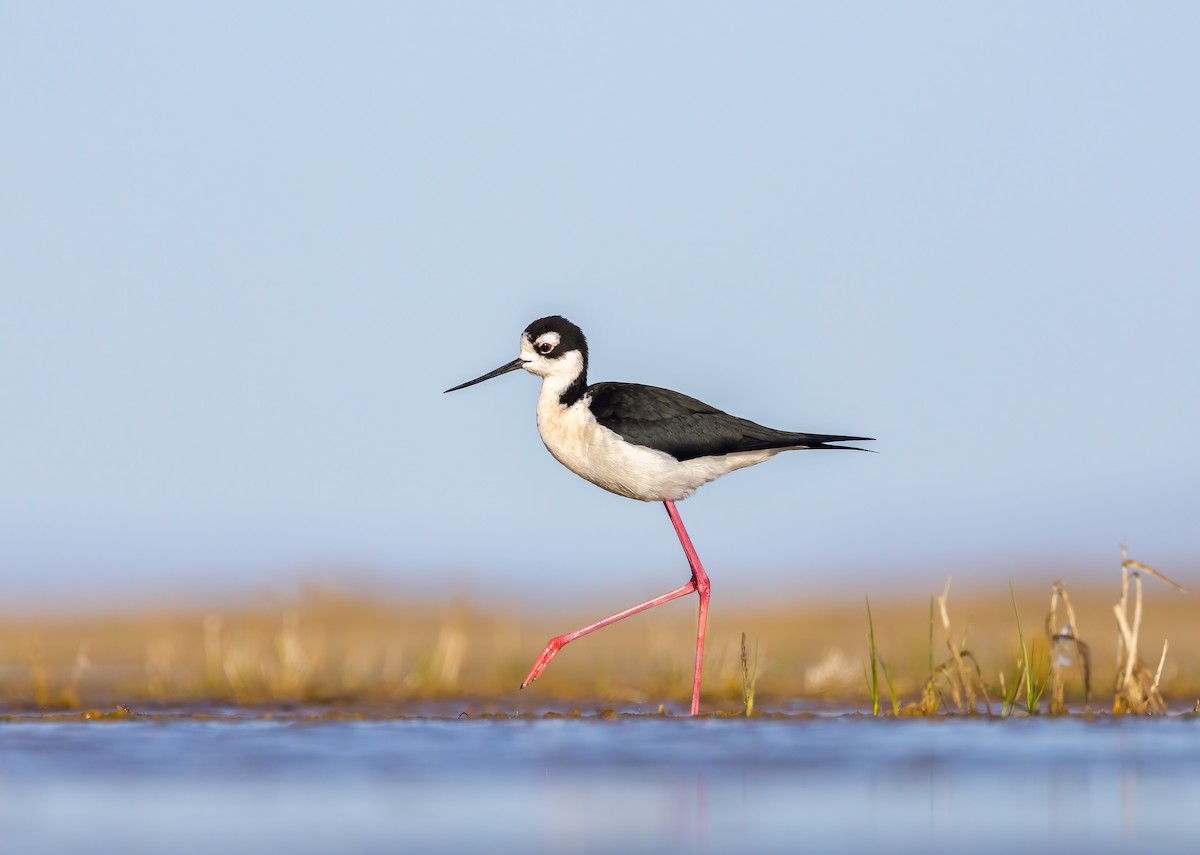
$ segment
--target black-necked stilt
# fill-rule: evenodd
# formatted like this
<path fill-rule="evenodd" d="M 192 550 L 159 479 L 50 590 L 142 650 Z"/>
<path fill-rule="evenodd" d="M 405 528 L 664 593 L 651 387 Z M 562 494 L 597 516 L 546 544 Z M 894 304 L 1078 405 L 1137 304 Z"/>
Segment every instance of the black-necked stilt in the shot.
<path fill-rule="evenodd" d="M 762 462 L 784 450 L 853 447 L 829 444 L 844 441 L 871 441 L 864 437 L 789 432 L 772 429 L 721 411 L 673 390 L 631 383 L 602 382 L 587 386 L 588 348 L 582 329 L 559 315 L 531 322 L 520 339 L 520 357 L 486 374 L 445 391 L 452 392 L 521 368 L 543 378 L 537 406 L 537 424 L 543 442 L 555 458 L 578 475 L 611 492 L 642 501 L 663 501 L 689 563 L 693 577 L 684 586 L 550 641 L 535 662 L 521 688 L 536 679 L 565 644 L 626 617 L 696 591 L 700 598 L 691 715 L 698 714 L 705 631 L 710 583 L 674 504 L 692 494 L 699 486 L 729 472 Z"/>

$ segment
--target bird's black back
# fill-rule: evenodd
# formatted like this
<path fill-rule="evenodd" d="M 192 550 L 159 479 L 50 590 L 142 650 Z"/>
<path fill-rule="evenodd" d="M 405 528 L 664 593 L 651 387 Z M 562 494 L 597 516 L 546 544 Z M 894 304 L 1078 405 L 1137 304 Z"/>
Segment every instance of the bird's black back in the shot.
<path fill-rule="evenodd" d="M 618 434 L 628 442 L 665 452 L 681 461 L 707 456 L 780 448 L 847 448 L 826 443 L 846 441 L 868 441 L 865 437 L 813 434 L 779 431 L 726 413 L 689 396 L 670 390 L 641 384 L 602 382 L 588 387 L 586 394 L 590 396 L 590 410 L 600 424 Z"/>

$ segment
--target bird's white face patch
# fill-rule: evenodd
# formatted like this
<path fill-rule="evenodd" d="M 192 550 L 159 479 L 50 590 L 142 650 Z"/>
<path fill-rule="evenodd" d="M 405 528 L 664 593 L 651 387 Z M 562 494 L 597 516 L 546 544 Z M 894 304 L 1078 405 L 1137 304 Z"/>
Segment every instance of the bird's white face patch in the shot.
<path fill-rule="evenodd" d="M 522 335 L 520 357 L 524 363 L 522 367 L 527 371 L 538 376 L 555 380 L 554 387 L 560 391 L 570 385 L 583 369 L 583 355 L 577 350 L 559 351 L 560 335 L 556 332 L 550 331 L 539 336 L 532 342 Z"/>
<path fill-rule="evenodd" d="M 559 333 L 553 331 L 549 331 L 537 337 L 533 344 L 533 349 L 540 354 L 547 355 L 553 354 L 561 340 Z"/>

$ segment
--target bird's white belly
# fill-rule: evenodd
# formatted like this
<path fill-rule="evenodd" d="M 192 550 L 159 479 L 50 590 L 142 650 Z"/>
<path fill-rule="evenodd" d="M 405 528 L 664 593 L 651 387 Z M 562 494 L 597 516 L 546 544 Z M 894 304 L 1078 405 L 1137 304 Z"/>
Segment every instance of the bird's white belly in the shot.
<path fill-rule="evenodd" d="M 589 412 L 586 398 L 569 407 L 563 407 L 545 395 L 538 405 L 537 416 L 539 432 L 546 447 L 559 462 L 588 481 L 617 494 L 645 501 L 679 500 L 688 497 L 701 485 L 731 471 L 764 461 L 775 454 L 775 450 L 744 452 L 721 456 L 711 456 L 679 461 L 667 453 L 626 442 L 617 434 L 599 424 Z"/>

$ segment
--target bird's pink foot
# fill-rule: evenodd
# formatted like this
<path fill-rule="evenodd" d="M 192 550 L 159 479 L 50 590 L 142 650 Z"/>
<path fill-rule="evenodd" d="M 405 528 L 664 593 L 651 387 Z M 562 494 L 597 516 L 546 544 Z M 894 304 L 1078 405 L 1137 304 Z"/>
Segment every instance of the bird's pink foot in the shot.
<path fill-rule="evenodd" d="M 523 689 L 538 678 L 564 644 L 571 640 L 568 636 L 559 636 L 550 641 L 538 657 L 526 678 L 521 684 L 520 688 Z"/>

